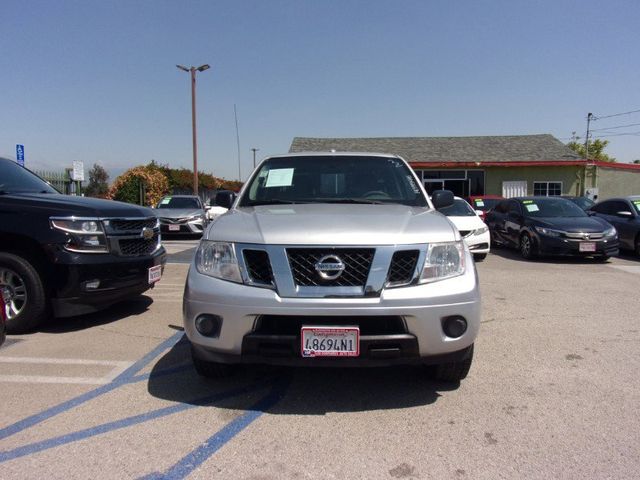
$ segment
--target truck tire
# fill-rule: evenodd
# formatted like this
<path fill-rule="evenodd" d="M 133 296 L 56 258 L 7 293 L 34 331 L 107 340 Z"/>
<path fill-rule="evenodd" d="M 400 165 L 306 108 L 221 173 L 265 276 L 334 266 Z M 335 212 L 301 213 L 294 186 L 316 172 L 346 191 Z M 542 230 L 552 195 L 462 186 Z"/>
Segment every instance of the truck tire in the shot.
<path fill-rule="evenodd" d="M 482 261 L 487 257 L 487 253 L 479 253 L 477 254 L 473 254 L 474 260 L 477 261 Z"/>
<path fill-rule="evenodd" d="M 199 358 L 192 348 L 191 352 L 193 364 L 198 375 L 208 378 L 223 378 L 231 376 L 236 371 L 236 367 L 233 365 L 219 363 L 206 361 Z"/>
<path fill-rule="evenodd" d="M 8 288 L 10 297 L 10 302 L 6 310 L 6 329 L 8 334 L 21 334 L 31 331 L 44 321 L 48 308 L 47 297 L 43 282 L 34 266 L 29 260 L 16 254 L 0 252 L 0 288 Z"/>
<path fill-rule="evenodd" d="M 464 359 L 460 361 L 436 365 L 432 371 L 432 375 L 435 380 L 454 383 L 455 382 L 459 382 L 467 377 L 469 371 L 472 363 L 474 346 L 473 343 L 469 348 L 468 356 Z"/>

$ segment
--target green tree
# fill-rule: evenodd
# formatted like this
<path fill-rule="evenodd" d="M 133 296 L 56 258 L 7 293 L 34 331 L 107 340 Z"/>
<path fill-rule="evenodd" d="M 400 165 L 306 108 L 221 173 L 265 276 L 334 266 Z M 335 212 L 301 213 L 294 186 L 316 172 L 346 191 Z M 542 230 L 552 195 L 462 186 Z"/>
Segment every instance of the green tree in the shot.
<path fill-rule="evenodd" d="M 632 162 L 632 163 L 636 164 L 640 164 L 640 159 L 637 159 Z"/>
<path fill-rule="evenodd" d="M 106 198 L 109 189 L 108 184 L 109 176 L 106 170 L 101 166 L 95 163 L 89 171 L 89 182 L 85 190 L 85 195 L 91 197 Z"/>
<path fill-rule="evenodd" d="M 604 150 L 610 142 L 606 140 L 597 139 L 592 141 L 588 141 L 588 158 L 591 159 L 604 162 L 616 162 L 616 159 L 604 153 Z M 580 143 L 575 141 L 571 141 L 566 145 L 583 158 L 587 158 L 587 155 L 584 143 Z"/>

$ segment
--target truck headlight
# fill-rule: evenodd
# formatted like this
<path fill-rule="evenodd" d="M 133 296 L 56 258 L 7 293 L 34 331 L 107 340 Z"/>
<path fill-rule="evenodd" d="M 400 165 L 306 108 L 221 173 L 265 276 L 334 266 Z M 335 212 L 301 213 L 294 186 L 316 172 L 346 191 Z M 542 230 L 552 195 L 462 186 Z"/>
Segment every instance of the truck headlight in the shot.
<path fill-rule="evenodd" d="M 77 219 L 72 217 L 68 218 L 58 218 L 52 217 L 50 220 L 51 227 L 66 233 L 67 239 L 64 248 L 69 251 L 79 253 L 108 253 L 108 248 L 106 238 L 101 219 L 95 218 L 87 218 Z"/>
<path fill-rule="evenodd" d="M 242 280 L 236 256 L 234 251 L 233 244 L 224 242 L 218 242 L 206 240 L 202 240 L 196 253 L 195 262 L 196 267 L 199 273 L 209 276 L 242 284 Z"/>
<path fill-rule="evenodd" d="M 465 272 L 465 249 L 463 241 L 458 242 L 436 243 L 428 245 L 424 266 L 420 278 L 420 283 L 424 283 L 433 282 L 461 275 Z"/>

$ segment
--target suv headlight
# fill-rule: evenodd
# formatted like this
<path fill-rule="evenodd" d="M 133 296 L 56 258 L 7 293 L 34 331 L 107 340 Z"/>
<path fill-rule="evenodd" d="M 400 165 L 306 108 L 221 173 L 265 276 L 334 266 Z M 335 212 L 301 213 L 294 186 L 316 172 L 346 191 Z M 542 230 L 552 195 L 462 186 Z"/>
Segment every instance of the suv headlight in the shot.
<path fill-rule="evenodd" d="M 424 267 L 420 277 L 420 283 L 425 283 L 438 281 L 461 275 L 465 272 L 465 249 L 463 241 L 458 242 L 436 243 L 428 244 Z"/>
<path fill-rule="evenodd" d="M 202 240 L 196 253 L 195 262 L 196 267 L 199 273 L 213 277 L 238 283 L 242 283 L 242 280 L 236 256 L 234 251 L 233 244 L 224 242 L 218 242 L 206 240 Z"/>
<path fill-rule="evenodd" d="M 560 237 L 564 232 L 543 227 L 540 227 L 536 226 L 535 229 L 538 233 L 548 236 L 553 237 Z"/>
<path fill-rule="evenodd" d="M 484 226 L 480 228 L 475 230 L 474 234 L 476 235 L 480 235 L 485 233 L 489 231 L 488 226 L 484 225 L 486 226 Z"/>
<path fill-rule="evenodd" d="M 50 221 L 52 228 L 65 232 L 67 236 L 67 243 L 63 246 L 68 251 L 80 253 L 108 253 L 108 248 L 106 238 L 101 219 L 95 218 L 85 218 L 81 219 L 67 218 L 55 218 L 51 217 Z"/>

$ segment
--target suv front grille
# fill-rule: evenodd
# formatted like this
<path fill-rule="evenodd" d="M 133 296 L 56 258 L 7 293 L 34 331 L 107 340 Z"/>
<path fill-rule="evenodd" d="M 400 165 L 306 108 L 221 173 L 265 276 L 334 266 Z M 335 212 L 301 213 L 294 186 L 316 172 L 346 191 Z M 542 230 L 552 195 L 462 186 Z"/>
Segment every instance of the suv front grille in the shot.
<path fill-rule="evenodd" d="M 295 284 L 299 286 L 331 286 L 364 287 L 368 277 L 375 250 L 371 248 L 295 248 L 286 250 Z M 327 255 L 338 257 L 344 265 L 344 270 L 336 279 L 323 279 L 316 269 L 316 264 Z"/>
<path fill-rule="evenodd" d="M 132 231 L 140 232 L 144 228 L 154 228 L 156 225 L 158 220 L 154 217 L 155 218 L 138 219 L 134 220 L 124 219 L 116 219 L 110 220 L 110 225 L 113 230 L 117 232 Z"/>
<path fill-rule="evenodd" d="M 267 285 L 273 285 L 274 280 L 268 253 L 263 250 L 253 250 L 245 249 L 243 252 L 248 274 L 251 280 L 254 282 Z"/>
<path fill-rule="evenodd" d="M 413 279 L 419 255 L 419 250 L 406 250 L 404 251 L 398 251 L 394 253 L 390 266 L 387 281 L 389 285 L 401 285 L 410 283 Z"/>
<path fill-rule="evenodd" d="M 303 325 L 312 326 L 355 326 L 359 327 L 361 335 L 385 335 L 402 334 L 407 333 L 403 318 L 399 316 L 296 316 L 274 315 L 263 315 L 258 318 L 254 332 L 267 335 L 299 335 Z"/>
<path fill-rule="evenodd" d="M 158 234 L 156 233 L 153 238 L 149 239 L 138 238 L 128 239 L 119 239 L 118 242 L 120 254 L 124 256 L 141 256 L 148 255 L 154 252 L 158 245 Z"/>

